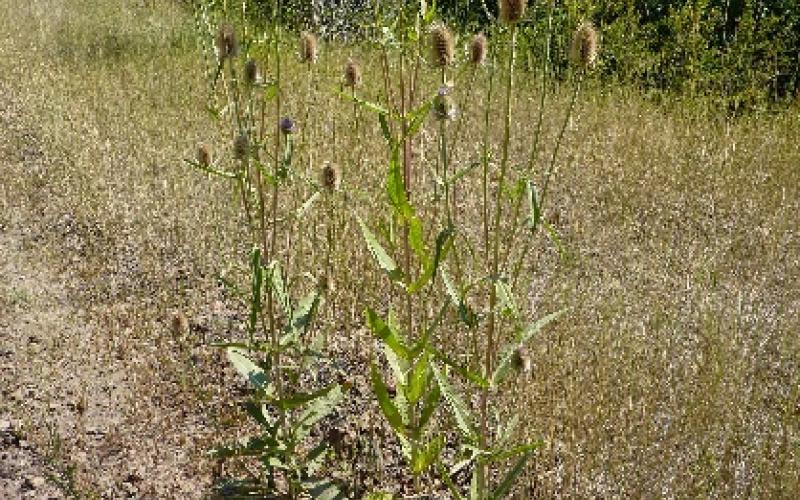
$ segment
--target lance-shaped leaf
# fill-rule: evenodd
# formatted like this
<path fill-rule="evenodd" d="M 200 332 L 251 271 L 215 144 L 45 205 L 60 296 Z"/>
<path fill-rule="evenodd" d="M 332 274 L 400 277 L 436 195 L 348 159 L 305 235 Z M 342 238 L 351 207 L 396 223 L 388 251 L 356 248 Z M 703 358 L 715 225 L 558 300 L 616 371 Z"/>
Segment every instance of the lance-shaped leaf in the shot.
<path fill-rule="evenodd" d="M 418 475 L 424 473 L 438 458 L 444 444 L 444 437 L 440 435 L 435 437 L 432 441 L 425 446 L 419 447 L 421 446 L 415 447 L 412 451 L 412 457 L 411 462 L 413 474 Z"/>
<path fill-rule="evenodd" d="M 269 266 L 268 280 L 271 289 L 274 293 L 287 319 L 292 317 L 293 307 L 289 296 L 286 287 L 281 266 L 277 260 L 273 260 Z"/>
<path fill-rule="evenodd" d="M 232 347 L 226 349 L 227 355 L 237 372 L 250 381 L 256 389 L 263 391 L 268 395 L 271 395 L 273 388 L 270 383 L 269 376 L 265 371 L 249 358 L 245 355 L 245 351 L 239 348 Z"/>
<path fill-rule="evenodd" d="M 473 423 L 474 420 L 469 409 L 466 404 L 449 383 L 445 374 L 441 372 L 434 362 L 431 366 L 440 389 L 445 398 L 448 402 L 452 410 L 458 426 L 463 436 L 472 441 L 476 440 L 477 434 Z"/>
<path fill-rule="evenodd" d="M 541 220 L 541 210 L 539 198 L 536 189 L 535 185 L 531 180 L 526 180 L 526 188 L 529 208 L 527 220 L 529 226 L 532 230 L 536 230 Z"/>
<path fill-rule="evenodd" d="M 306 332 L 317 311 L 321 297 L 320 292 L 315 290 L 308 295 L 298 303 L 297 308 L 294 310 L 290 320 L 285 329 L 287 335 L 296 336 L 300 335 Z"/>
<path fill-rule="evenodd" d="M 449 226 L 442 230 L 437 237 L 435 251 L 432 259 L 425 259 L 423 272 L 417 281 L 412 284 L 409 288 L 409 293 L 415 293 L 420 290 L 429 282 L 435 279 L 440 264 L 445 258 L 452 246 L 453 236 L 453 226 Z"/>
<path fill-rule="evenodd" d="M 414 405 L 421 398 L 425 388 L 429 379 L 428 363 L 430 358 L 430 353 L 424 350 L 422 354 L 414 365 L 409 378 L 405 393 L 410 404 Z"/>
<path fill-rule="evenodd" d="M 532 453 L 528 452 L 518 459 L 514 466 L 508 471 L 499 485 L 492 492 L 490 498 L 493 500 L 498 500 L 505 498 L 516 480 L 523 470 L 526 463 Z"/>
<path fill-rule="evenodd" d="M 372 332 L 386 344 L 398 357 L 407 362 L 411 360 L 408 347 L 401 341 L 397 333 L 370 308 L 366 308 L 365 313 L 367 323 Z"/>
<path fill-rule="evenodd" d="M 392 401 L 389 395 L 387 387 L 383 380 L 382 376 L 374 363 L 371 363 L 371 380 L 374 392 L 378 400 L 379 405 L 384 415 L 392 428 L 400 435 L 406 435 L 406 430 L 402 418 L 397 408 Z"/>
<path fill-rule="evenodd" d="M 518 320 L 520 316 L 518 308 L 514 299 L 513 294 L 508 284 L 502 279 L 495 280 L 495 290 L 504 314 L 516 321 Z"/>
<path fill-rule="evenodd" d="M 460 320 L 471 329 L 478 325 L 478 319 L 477 315 L 466 302 L 465 298 L 463 293 L 459 293 L 456 288 L 447 272 L 442 270 L 441 275 L 447 294 L 450 298 L 453 305 L 457 307 Z"/>
<path fill-rule="evenodd" d="M 432 386 L 425 398 L 417 426 L 418 431 L 417 439 L 420 435 L 424 429 L 437 408 L 441 398 L 441 391 L 438 384 L 432 384 Z"/>
<path fill-rule="evenodd" d="M 338 383 L 335 383 L 317 391 L 308 393 L 302 392 L 295 393 L 280 399 L 271 399 L 270 402 L 276 406 L 286 410 L 288 410 L 303 406 L 313 401 L 326 396 L 339 387 Z"/>
<path fill-rule="evenodd" d="M 295 426 L 295 433 L 296 439 L 300 440 L 308 436 L 313 426 L 317 424 L 322 419 L 331 413 L 343 398 L 343 393 L 340 384 L 334 384 L 332 387 L 328 388 L 325 394 L 317 397 L 300 416 Z"/>
<path fill-rule="evenodd" d="M 347 498 L 345 494 L 342 492 L 337 483 L 330 479 L 314 478 L 310 478 L 303 482 L 303 489 L 315 500 L 335 500 Z"/>
<path fill-rule="evenodd" d="M 404 273 L 397 265 L 380 244 L 373 233 L 369 230 L 364 222 L 359 217 L 358 221 L 369 250 L 380 266 L 394 282 L 402 283 L 404 278 Z"/>
<path fill-rule="evenodd" d="M 427 116 L 428 115 L 433 103 L 433 99 L 429 99 L 414 110 L 410 112 L 407 119 L 408 125 L 406 133 L 406 137 L 411 137 L 418 133 L 421 127 L 424 123 Z"/>
<path fill-rule="evenodd" d="M 548 324 L 562 315 L 567 309 L 565 308 L 542 318 L 531 324 L 523 330 L 515 341 L 504 349 L 499 363 L 492 375 L 491 382 L 492 387 L 495 388 L 500 384 L 510 369 L 512 365 L 515 350 L 528 342 L 530 338 Z"/>
<path fill-rule="evenodd" d="M 190 160 L 186 159 L 185 162 L 191 166 L 206 173 L 217 176 L 230 179 L 235 179 L 238 177 L 237 174 L 217 169 L 209 165 L 205 165 L 198 162 L 194 160 Z"/>
<path fill-rule="evenodd" d="M 436 359 L 455 370 L 460 375 L 474 384 L 478 387 L 482 388 L 486 388 L 490 387 L 489 381 L 481 375 L 473 372 L 462 366 L 454 360 L 442 352 L 431 347 L 431 351 L 435 354 Z"/>

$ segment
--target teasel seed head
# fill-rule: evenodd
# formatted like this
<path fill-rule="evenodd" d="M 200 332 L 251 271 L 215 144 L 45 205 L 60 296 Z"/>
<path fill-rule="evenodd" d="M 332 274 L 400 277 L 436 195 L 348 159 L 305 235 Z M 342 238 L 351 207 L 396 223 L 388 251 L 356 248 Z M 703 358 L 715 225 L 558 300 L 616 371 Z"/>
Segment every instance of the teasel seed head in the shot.
<path fill-rule="evenodd" d="M 453 35 L 447 27 L 443 24 L 439 24 L 432 28 L 430 36 L 430 42 L 431 58 L 435 66 L 440 67 L 444 67 L 453 63 L 454 57 L 454 48 L 455 44 Z"/>
<path fill-rule="evenodd" d="M 472 41 L 470 49 L 470 62 L 476 66 L 484 64 L 488 50 L 488 41 L 485 35 L 480 33 L 475 35 Z"/>
<path fill-rule="evenodd" d="M 260 84 L 262 79 L 260 70 L 257 63 L 254 59 L 248 59 L 245 65 L 245 69 L 244 73 L 245 79 L 246 84 L 251 86 L 255 85 Z"/>
<path fill-rule="evenodd" d="M 341 172 L 338 166 L 332 165 L 328 161 L 323 166 L 321 172 L 321 179 L 320 179 L 322 187 L 328 192 L 338 191 L 341 183 Z"/>
<path fill-rule="evenodd" d="M 302 62 L 309 63 L 314 63 L 317 59 L 317 38 L 311 33 L 305 31 L 301 33 L 300 40 L 300 55 Z"/>
<path fill-rule="evenodd" d="M 237 56 L 239 52 L 239 45 L 235 30 L 232 25 L 225 23 L 219 26 L 217 34 L 216 43 L 217 54 L 220 62 Z"/>
<path fill-rule="evenodd" d="M 345 85 L 350 88 L 353 89 L 361 84 L 362 76 L 360 66 L 356 62 L 349 58 L 345 68 L 344 76 L 345 78 Z"/>
<path fill-rule="evenodd" d="M 188 319 L 184 313 L 180 311 L 174 311 L 171 321 L 171 327 L 173 335 L 178 336 L 188 333 L 190 328 L 189 324 Z"/>
<path fill-rule="evenodd" d="M 454 120 L 457 114 L 457 109 L 454 101 L 450 94 L 451 88 L 445 85 L 439 88 L 437 95 L 434 99 L 432 108 L 435 118 L 439 120 Z"/>
<path fill-rule="evenodd" d="M 527 348 L 523 346 L 519 346 L 514 352 L 512 358 L 512 364 L 515 369 L 519 372 L 530 373 L 532 370 L 532 361 L 529 353 Z"/>
<path fill-rule="evenodd" d="M 279 123 L 279 127 L 282 133 L 286 135 L 293 134 L 296 130 L 296 124 L 292 119 L 288 117 L 283 117 Z"/>
<path fill-rule="evenodd" d="M 210 149 L 207 144 L 202 144 L 198 146 L 197 155 L 197 161 L 201 166 L 206 167 L 211 166 L 211 154 Z"/>
<path fill-rule="evenodd" d="M 527 0 L 499 0 L 500 17 L 503 22 L 507 24 L 515 24 L 519 22 L 524 15 L 527 5 Z"/>
<path fill-rule="evenodd" d="M 570 50 L 570 58 L 572 63 L 584 70 L 589 70 L 594 68 L 598 57 L 599 49 L 599 36 L 596 29 L 591 22 L 583 22 L 575 31 L 572 38 Z"/>
<path fill-rule="evenodd" d="M 234 142 L 234 155 L 235 159 L 240 160 L 244 160 L 248 158 L 250 151 L 250 143 L 248 135 L 245 133 L 240 133 L 236 138 Z"/>

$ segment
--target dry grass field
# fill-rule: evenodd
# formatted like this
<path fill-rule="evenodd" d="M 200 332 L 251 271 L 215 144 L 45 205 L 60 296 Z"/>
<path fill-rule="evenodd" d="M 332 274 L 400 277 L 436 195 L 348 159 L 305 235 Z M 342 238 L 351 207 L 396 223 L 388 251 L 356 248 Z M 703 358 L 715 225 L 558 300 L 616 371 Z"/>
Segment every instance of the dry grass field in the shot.
<path fill-rule="evenodd" d="M 238 277 L 250 246 L 237 200 L 228 186 L 187 166 L 199 142 L 207 142 L 220 159 L 230 155 L 230 137 L 206 113 L 209 85 L 192 14 L 171 2 L 129 2 L 62 0 L 0 1 L 0 434 L 0 498 L 200 498 L 221 472 L 207 450 L 246 432 L 237 404 L 244 388 L 211 340 L 242 339 L 246 307 L 222 281 Z M 521 416 L 524 437 L 543 440 L 515 494 L 519 497 L 684 498 L 795 498 L 800 487 L 800 108 L 730 120 L 696 102 L 653 103 L 629 88 L 603 88 L 589 80 L 566 130 L 546 214 L 564 249 L 539 233 L 523 270 L 531 285 L 520 295 L 535 318 L 567 306 L 570 310 L 530 343 L 532 366 L 502 393 L 500 406 Z M 345 429 L 369 428 L 377 449 L 396 448 L 369 388 L 369 360 L 374 347 L 360 311 L 387 303 L 392 291 L 367 253 L 354 215 L 376 224 L 384 204 L 385 153 L 378 121 L 366 113 L 355 130 L 352 104 L 334 92 L 349 56 L 362 60 L 367 95 L 379 86 L 379 61 L 368 47 L 324 46 L 312 80 L 297 59 L 295 41 L 286 40 L 285 113 L 299 120 L 298 157 L 314 171 L 324 159 L 343 166 L 340 249 L 333 262 L 334 288 L 318 321 L 330 340 L 330 357 L 349 373 L 354 389 L 335 417 Z M 523 163 L 538 111 L 538 87 L 521 72 L 513 110 L 512 162 Z M 478 155 L 484 102 L 476 94 L 460 110 L 464 138 L 453 150 L 453 163 L 466 165 Z M 542 158 L 548 158 L 570 96 L 569 89 L 554 92 L 544 121 Z M 396 479 L 397 459 L 370 454 L 359 473 L 364 484 L 385 487 Z M 469 174 L 458 192 L 459 222 L 477 233 L 478 177 Z M 321 264 L 314 245 L 297 239 L 289 265 L 316 273 Z M 420 166 L 437 153 L 433 123 L 414 139 L 413 155 Z M 467 339 L 452 329 L 437 340 L 454 353 L 465 346 Z M 171 326 L 175 310 L 186 314 L 189 329 Z M 323 227 L 329 213 L 315 213 L 307 227 Z M 430 183 L 423 170 L 416 179 L 420 187 Z M 436 72 L 422 79 L 435 90 Z M 475 88 L 485 86 L 485 75 L 477 74 Z"/>

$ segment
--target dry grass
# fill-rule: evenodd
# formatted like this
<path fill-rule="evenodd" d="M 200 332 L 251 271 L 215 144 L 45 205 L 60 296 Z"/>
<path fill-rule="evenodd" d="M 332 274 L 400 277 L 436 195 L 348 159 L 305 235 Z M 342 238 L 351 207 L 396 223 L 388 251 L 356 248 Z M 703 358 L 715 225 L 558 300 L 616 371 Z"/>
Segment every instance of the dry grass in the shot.
<path fill-rule="evenodd" d="M 528 308 L 537 316 L 570 305 L 569 315 L 534 341 L 534 371 L 506 395 L 509 409 L 520 410 L 529 436 L 546 441 L 528 478 L 535 496 L 789 497 L 800 489 L 800 233 L 800 152 L 797 111 L 727 121 L 690 105 L 654 106 L 627 89 L 591 89 L 582 96 L 568 130 L 548 215 L 561 235 L 567 254 L 563 259 L 548 240 L 540 236 L 526 272 L 532 276 Z M 59 424 L 65 449 L 61 465 L 77 465 L 77 487 L 84 495 L 119 495 L 131 473 L 139 495 L 157 497 L 198 497 L 212 478 L 212 465 L 202 458 L 209 444 L 238 432 L 229 414 L 231 381 L 203 342 L 211 338 L 234 338 L 241 305 L 218 284 L 217 274 L 244 260 L 246 235 L 228 188 L 187 168 L 180 159 L 193 157 L 197 141 L 209 141 L 216 155 L 230 155 L 229 140 L 205 115 L 207 84 L 191 35 L 191 19 L 177 7 L 117 6 L 110 2 L 33 1 L 25 6 L 5 0 L 0 1 L 0 64 L 3 117 L 0 144 L 0 231 L 16 239 L 13 248 L 37 263 L 37 279 L 25 289 L 44 296 L 56 289 L 65 305 L 35 297 L 23 300 L 13 287 L 0 285 L 1 336 L 18 349 L 2 369 L 3 385 L 32 388 L 32 395 L 1 400 L 0 408 L 27 422 L 33 440 L 45 446 L 48 425 Z M 364 116 L 360 134 L 351 133 L 352 107 L 328 90 L 338 82 L 348 56 L 361 60 L 368 96 L 378 87 L 378 65 L 368 50 L 323 47 L 312 88 L 298 60 L 289 63 L 287 115 L 302 118 L 310 90 L 317 110 L 332 110 L 301 126 L 315 142 L 313 164 L 329 159 L 342 166 L 349 211 L 369 218 L 382 196 L 382 139 L 373 118 Z M 340 258 L 334 302 L 338 313 L 326 312 L 324 327 L 342 340 L 339 349 L 365 338 L 358 311 L 389 296 L 350 221 L 342 240 L 356 242 Z M 537 114 L 535 92 L 524 81 L 515 105 L 516 133 L 511 156 L 522 159 Z M 58 339 L 43 350 L 19 354 L 28 330 L 15 322 L 42 312 Z M 477 154 L 480 104 L 462 108 L 466 139 L 455 155 L 455 163 L 470 161 Z M 115 428 L 91 444 L 74 404 L 84 386 L 93 405 L 92 423 Z M 169 331 L 171 312 L 177 308 L 189 314 L 191 335 L 175 338 Z M 414 149 L 418 164 L 435 155 L 435 135 L 424 131 Z M 92 378 L 113 371 L 119 382 L 88 387 L 80 366 L 93 366 Z M 471 187 L 475 177 L 460 190 L 464 221 L 476 210 Z M 560 117 L 546 116 L 546 144 L 552 144 Z M 551 110 L 566 106 L 567 96 L 558 96 Z M 437 74 L 431 74 L 425 85 L 435 91 Z M 33 359 L 36 371 L 20 369 Z"/>

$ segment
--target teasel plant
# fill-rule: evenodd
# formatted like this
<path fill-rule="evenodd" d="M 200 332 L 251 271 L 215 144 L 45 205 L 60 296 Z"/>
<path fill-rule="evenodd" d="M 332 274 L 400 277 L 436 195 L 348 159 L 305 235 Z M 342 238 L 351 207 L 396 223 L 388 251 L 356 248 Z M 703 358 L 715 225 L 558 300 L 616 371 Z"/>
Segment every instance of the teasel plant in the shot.
<path fill-rule="evenodd" d="M 231 182 L 240 200 L 244 222 L 248 227 L 252 248 L 247 266 L 241 270 L 249 276 L 244 286 L 230 285 L 249 307 L 245 324 L 248 338 L 212 344 L 224 350 L 233 367 L 252 387 L 251 397 L 241 405 L 259 429 L 258 435 L 213 449 L 212 456 L 220 460 L 253 460 L 260 465 L 260 476 L 247 480 L 229 480 L 216 485 L 228 494 L 307 496 L 314 498 L 343 498 L 342 484 L 319 474 L 331 448 L 326 438 L 315 437 L 312 432 L 343 398 L 345 387 L 336 381 L 315 389 L 316 380 L 309 381 L 307 376 L 324 357 L 321 336 L 316 334 L 315 321 L 325 302 L 325 287 L 309 272 L 292 279 L 289 274 L 297 264 L 284 257 L 279 244 L 294 226 L 293 219 L 306 216 L 307 210 L 291 210 L 294 205 L 288 197 L 304 191 L 292 188 L 293 183 L 310 181 L 296 169 L 294 136 L 297 126 L 294 120 L 282 115 L 280 2 L 276 0 L 274 22 L 269 36 L 240 38 L 234 23 L 220 22 L 215 34 L 215 70 L 212 76 L 213 93 L 209 100 L 209 113 L 232 133 L 231 155 L 214 158 L 208 145 L 199 146 L 196 158 L 186 162 L 205 174 Z M 322 189 L 334 188 L 338 181 L 327 184 L 324 179 Z M 263 66 L 266 59 L 272 62 L 271 73 Z M 312 203 L 306 201 L 303 208 L 310 209 Z"/>
<path fill-rule="evenodd" d="M 365 312 L 367 325 L 381 342 L 397 391 L 393 397 L 386 388 L 391 385 L 376 362 L 371 369 L 373 388 L 383 414 L 396 433 L 415 477 L 437 473 L 454 498 L 502 498 L 509 494 L 540 443 L 517 440 L 518 418 L 502 410 L 500 390 L 512 375 L 531 370 L 531 354 L 527 345 L 543 328 L 560 318 L 567 308 L 530 320 L 518 301 L 520 274 L 537 230 L 544 226 L 554 242 L 558 237 L 542 216 L 564 135 L 575 106 L 580 81 L 597 60 L 597 33 L 587 24 L 579 26 L 572 44 L 573 94 L 547 164 L 539 165 L 540 128 L 533 140 L 528 169 L 519 168 L 511 157 L 512 135 L 517 131 L 512 117 L 518 30 L 528 4 L 520 0 L 500 1 L 499 26 L 494 28 L 495 38 L 504 40 L 502 61 L 490 61 L 484 119 L 484 136 L 479 162 L 482 167 L 482 228 L 480 241 L 470 245 L 481 250 L 463 253 L 476 261 L 471 268 L 484 270 L 476 275 L 449 274 L 449 265 L 459 254 L 458 228 L 448 214 L 425 221 L 412 203 L 401 165 L 400 153 L 403 136 L 397 137 L 388 125 L 389 119 L 402 119 L 377 103 L 361 103 L 378 115 L 390 155 L 386 189 L 393 220 L 401 221 L 409 236 L 411 258 L 398 265 L 398 247 L 392 240 L 381 239 L 359 219 L 366 245 L 387 277 L 404 296 L 415 319 L 398 322 L 392 310 L 383 315 L 368 306 Z M 456 462 L 445 464 L 441 452 L 439 419 L 430 417 L 438 411 L 439 395 L 446 405 L 457 430 L 461 454 Z M 473 356 L 465 361 L 436 347 L 440 330 L 466 332 L 471 338 Z M 450 118 L 447 89 L 433 95 L 429 112 L 442 121 Z M 502 104 L 501 125 L 492 123 L 491 107 L 496 85 Z M 464 471 L 471 471 L 467 492 L 454 479 Z M 431 58 L 436 60 L 443 43 L 432 36 Z M 447 146 L 440 128 L 439 161 L 447 157 Z M 501 129 L 500 144 L 492 144 L 491 129 Z M 432 238 L 423 228 L 439 224 L 441 229 Z M 540 77 L 547 78 L 547 61 Z M 498 149 L 499 158 L 489 153 Z"/>

